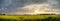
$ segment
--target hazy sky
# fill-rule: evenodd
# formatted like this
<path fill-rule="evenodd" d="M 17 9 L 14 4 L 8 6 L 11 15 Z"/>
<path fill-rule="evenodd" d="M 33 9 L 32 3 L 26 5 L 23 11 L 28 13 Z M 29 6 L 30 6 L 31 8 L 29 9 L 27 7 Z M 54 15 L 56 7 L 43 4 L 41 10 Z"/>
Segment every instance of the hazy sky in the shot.
<path fill-rule="evenodd" d="M 30 14 L 43 13 L 60 13 L 60 0 L 0 0 L 0 13 L 13 14 Z"/>

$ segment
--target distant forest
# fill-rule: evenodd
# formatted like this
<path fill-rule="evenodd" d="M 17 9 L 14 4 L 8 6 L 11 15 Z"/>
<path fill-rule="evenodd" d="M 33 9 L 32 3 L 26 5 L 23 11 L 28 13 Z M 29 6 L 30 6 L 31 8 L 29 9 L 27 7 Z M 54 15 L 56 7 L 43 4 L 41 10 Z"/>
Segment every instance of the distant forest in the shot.
<path fill-rule="evenodd" d="M 38 15 L 55 15 L 55 13 L 50 13 L 52 14 L 35 14 Z M 5 14 L 0 14 L 1 15 L 7 15 Z M 30 15 L 28 14 L 23 14 L 26 15 Z"/>

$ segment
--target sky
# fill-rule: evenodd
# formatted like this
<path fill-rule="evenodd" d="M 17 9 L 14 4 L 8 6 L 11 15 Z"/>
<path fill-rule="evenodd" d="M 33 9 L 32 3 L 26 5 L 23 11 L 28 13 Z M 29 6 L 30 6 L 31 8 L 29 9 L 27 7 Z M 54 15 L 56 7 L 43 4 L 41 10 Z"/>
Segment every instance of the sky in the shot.
<path fill-rule="evenodd" d="M 0 13 L 5 14 L 3 13 L 7 14 L 11 14 L 15 15 L 16 13 L 16 15 L 27 14 L 34 14 L 32 15 L 36 14 L 47 13 L 55 13 L 60 14 L 60 0 L 0 0 Z"/>

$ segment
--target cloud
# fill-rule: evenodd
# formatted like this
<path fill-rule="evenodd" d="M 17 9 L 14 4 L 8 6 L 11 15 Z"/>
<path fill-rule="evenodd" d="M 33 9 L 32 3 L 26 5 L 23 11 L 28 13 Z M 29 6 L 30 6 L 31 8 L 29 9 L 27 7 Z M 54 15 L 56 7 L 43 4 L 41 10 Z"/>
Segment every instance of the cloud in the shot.
<path fill-rule="evenodd" d="M 8 2 L 5 2 L 9 5 L 7 6 L 1 7 L 5 9 L 2 10 L 1 8 L 2 13 L 11 14 L 31 14 L 44 13 L 60 13 L 60 8 L 58 0 L 12 0 L 12 3 L 11 1 L 7 3 Z"/>
<path fill-rule="evenodd" d="M 47 0 L 48 2 L 49 5 L 50 3 L 50 8 L 53 9 L 59 9 L 60 8 L 59 4 L 60 6 L 59 2 L 60 4 L 59 0 Z"/>
<path fill-rule="evenodd" d="M 17 8 L 11 12 L 14 14 L 34 14 L 41 13 L 45 13 L 45 8 L 49 7 L 48 6 L 48 4 L 44 3 L 40 4 L 35 4 L 27 5 L 21 8 Z"/>

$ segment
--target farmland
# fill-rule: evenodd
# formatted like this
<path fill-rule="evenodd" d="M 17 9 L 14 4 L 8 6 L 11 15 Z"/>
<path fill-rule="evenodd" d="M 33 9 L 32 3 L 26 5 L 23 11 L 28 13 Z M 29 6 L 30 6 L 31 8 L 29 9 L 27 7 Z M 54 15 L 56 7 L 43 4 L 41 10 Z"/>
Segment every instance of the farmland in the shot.
<path fill-rule="evenodd" d="M 13 15 L 3 15 L 1 16 L 0 14 L 0 21 L 56 21 L 60 21 L 59 18 L 60 20 L 60 15 L 18 15 L 20 16 L 16 15 L 15 16 Z M 57 19 L 58 19 L 59 20 L 57 20 Z"/>

